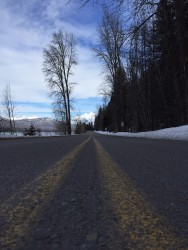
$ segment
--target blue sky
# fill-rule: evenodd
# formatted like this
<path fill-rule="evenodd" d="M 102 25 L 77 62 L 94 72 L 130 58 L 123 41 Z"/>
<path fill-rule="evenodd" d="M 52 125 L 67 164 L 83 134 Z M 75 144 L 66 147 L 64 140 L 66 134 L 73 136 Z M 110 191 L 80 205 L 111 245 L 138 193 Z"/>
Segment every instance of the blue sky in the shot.
<path fill-rule="evenodd" d="M 17 108 L 19 115 L 28 117 L 35 116 L 41 117 L 51 116 L 51 101 L 48 95 L 48 89 L 44 81 L 44 76 L 42 72 L 42 51 L 50 42 L 53 32 L 60 29 L 66 32 L 70 32 L 74 34 L 78 40 L 78 44 L 77 48 L 78 52 L 79 64 L 75 69 L 75 73 L 71 80 L 78 83 L 75 87 L 73 93 L 75 113 L 86 113 L 96 111 L 97 107 L 101 102 L 101 98 L 98 94 L 98 90 L 103 78 L 101 74 L 101 67 L 91 48 L 95 46 L 97 42 L 97 23 L 100 19 L 99 10 L 95 10 L 90 3 L 84 9 L 79 9 L 78 1 L 73 1 L 67 6 L 67 0 L 0 0 L 0 14 L 1 18 L 0 27 L 0 92 L 6 84 L 10 84 L 14 98 L 17 104 Z"/>

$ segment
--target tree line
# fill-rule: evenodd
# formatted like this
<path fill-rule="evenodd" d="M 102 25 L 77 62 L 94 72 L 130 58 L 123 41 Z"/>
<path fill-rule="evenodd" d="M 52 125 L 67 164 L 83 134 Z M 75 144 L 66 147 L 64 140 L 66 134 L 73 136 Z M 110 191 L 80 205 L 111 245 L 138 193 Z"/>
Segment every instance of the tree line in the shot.
<path fill-rule="evenodd" d="M 101 60 L 104 66 L 105 78 L 101 91 L 104 97 L 104 104 L 99 108 L 95 123 L 95 129 L 99 130 L 122 131 L 141 131 L 154 130 L 167 127 L 183 125 L 188 123 L 188 0 L 179 0 L 135 0 L 130 2 L 131 15 L 127 19 L 127 1 L 118 1 L 117 8 L 106 6 L 103 11 L 103 17 L 98 29 L 99 41 L 98 45 L 94 50 L 96 54 Z"/>
<path fill-rule="evenodd" d="M 93 124 L 94 123 L 90 122 L 89 123 L 83 122 L 80 120 L 81 121 L 77 121 L 76 124 L 75 130 L 75 134 L 80 134 L 84 133 L 88 131 L 93 131 L 94 129 Z"/>

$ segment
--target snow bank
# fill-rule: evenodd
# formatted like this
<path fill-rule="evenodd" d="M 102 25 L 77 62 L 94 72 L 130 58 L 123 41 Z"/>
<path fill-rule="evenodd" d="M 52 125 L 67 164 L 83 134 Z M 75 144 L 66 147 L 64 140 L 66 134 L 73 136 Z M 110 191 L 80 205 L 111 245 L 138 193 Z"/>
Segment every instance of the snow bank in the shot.
<path fill-rule="evenodd" d="M 181 140 L 185 140 L 188 141 L 188 125 L 183 125 L 185 126 L 176 127 L 172 128 L 168 128 L 155 131 L 143 132 L 136 133 L 122 132 L 114 133 L 110 132 L 98 131 L 94 131 L 100 134 L 102 134 L 114 136 L 133 137 L 142 138 L 161 139 Z"/>

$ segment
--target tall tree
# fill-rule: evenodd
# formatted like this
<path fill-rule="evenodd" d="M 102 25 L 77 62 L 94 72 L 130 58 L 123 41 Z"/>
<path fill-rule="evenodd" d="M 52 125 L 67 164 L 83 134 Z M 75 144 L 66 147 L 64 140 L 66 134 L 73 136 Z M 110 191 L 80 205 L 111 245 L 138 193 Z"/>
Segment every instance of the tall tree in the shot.
<path fill-rule="evenodd" d="M 118 104 L 120 104 L 120 108 L 122 108 L 122 102 L 118 103 L 119 99 L 123 100 L 122 96 L 122 85 L 125 79 L 122 79 L 122 75 L 124 75 L 123 62 L 123 58 L 124 52 L 123 47 L 125 40 L 125 38 L 122 25 L 122 21 L 120 17 L 119 13 L 110 12 L 109 9 L 105 8 L 103 17 L 102 22 L 98 29 L 99 33 L 99 39 L 100 43 L 98 47 L 94 49 L 96 54 L 102 61 L 105 67 L 106 71 L 106 81 L 108 81 L 110 94 L 114 105 L 112 105 L 114 110 L 113 115 L 115 130 L 118 130 Z"/>
<path fill-rule="evenodd" d="M 121 130 L 120 121 L 126 121 L 124 129 L 134 131 L 152 130 L 162 128 L 187 124 L 188 120 L 188 16 L 188 0 L 131 0 L 113 1 L 109 1 L 97 0 L 99 4 L 109 3 L 110 12 L 104 14 L 99 31 L 100 46 L 96 50 L 97 56 L 101 58 L 105 64 L 106 68 L 108 85 L 103 86 L 102 93 L 108 96 L 109 101 L 107 105 L 99 110 L 95 121 L 96 128 L 103 129 L 107 127 L 112 130 Z M 119 20 L 119 25 L 120 29 L 114 29 L 116 22 L 115 20 Z M 122 63 L 122 53 L 126 55 L 125 63 Z M 118 55 L 116 48 L 120 48 L 121 53 Z M 114 30 L 118 31 L 116 36 L 114 36 Z M 125 40 L 121 40 L 121 34 L 124 39 Z M 113 8 L 120 6 L 121 4 L 121 8 Z M 109 82 L 111 87 L 109 92 Z M 115 45 L 122 44 L 119 47 Z"/>
<path fill-rule="evenodd" d="M 15 103 L 12 96 L 10 84 L 7 84 L 4 89 L 3 91 L 2 102 L 3 109 L 5 117 L 6 118 L 8 119 L 9 123 L 9 127 L 11 134 L 16 133 L 15 116 Z"/>
<path fill-rule="evenodd" d="M 70 80 L 70 77 L 73 72 L 73 67 L 77 64 L 76 45 L 76 41 L 73 35 L 74 34 L 64 33 L 61 31 L 53 33 L 52 40 L 48 47 L 44 49 L 43 54 L 44 59 L 43 68 L 44 73 L 49 87 L 53 94 L 58 92 L 62 97 L 63 105 L 65 110 L 65 114 L 67 130 L 68 134 L 71 134 L 71 95 L 73 84 Z"/>

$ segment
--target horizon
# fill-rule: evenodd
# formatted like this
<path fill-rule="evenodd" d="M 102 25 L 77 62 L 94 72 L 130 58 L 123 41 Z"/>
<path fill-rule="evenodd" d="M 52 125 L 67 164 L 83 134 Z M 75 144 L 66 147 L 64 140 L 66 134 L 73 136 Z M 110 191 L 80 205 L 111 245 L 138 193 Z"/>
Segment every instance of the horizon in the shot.
<path fill-rule="evenodd" d="M 78 115 L 73 117 L 71 121 L 72 124 L 74 124 L 79 121 L 85 122 L 87 123 L 91 122 L 94 123 L 95 119 L 95 115 L 97 115 L 93 112 L 89 112 L 89 113 L 80 114 L 78 117 Z M 14 120 L 16 121 L 31 120 L 44 119 L 48 119 L 56 121 L 57 119 L 54 117 L 45 116 L 47 117 L 32 116 L 24 116 L 16 117 L 15 115 Z M 7 118 L 3 116 L 0 115 L 0 118 L 3 119 L 7 120 Z"/>

